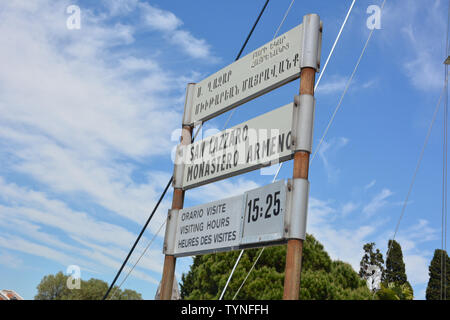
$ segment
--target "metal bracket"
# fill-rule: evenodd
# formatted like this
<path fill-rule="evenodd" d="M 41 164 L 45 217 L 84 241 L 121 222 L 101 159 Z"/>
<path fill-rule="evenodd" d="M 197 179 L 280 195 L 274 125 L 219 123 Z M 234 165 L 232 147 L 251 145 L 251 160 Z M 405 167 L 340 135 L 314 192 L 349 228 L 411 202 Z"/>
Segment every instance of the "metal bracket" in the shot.
<path fill-rule="evenodd" d="M 185 103 L 183 118 L 182 123 L 183 126 L 193 126 L 193 123 L 191 115 L 192 107 L 192 103 L 194 95 L 195 83 L 190 83 L 187 85 Z"/>
<path fill-rule="evenodd" d="M 309 67 L 314 68 L 317 73 L 320 67 L 321 43 L 321 36 L 322 24 L 320 18 L 317 14 L 309 14 L 304 16 L 303 21 L 303 43 L 301 57 L 301 68 Z"/>
<path fill-rule="evenodd" d="M 310 153 L 312 152 L 312 145 L 314 124 L 315 108 L 315 98 L 311 95 L 298 95 L 294 97 L 294 103 L 292 125 L 292 147 L 294 151 L 306 151 Z"/>
<path fill-rule="evenodd" d="M 168 211 L 168 214 L 166 222 L 165 239 L 164 237 L 163 253 L 166 255 L 174 255 L 175 247 L 175 240 L 177 223 L 177 219 L 179 211 L 178 209 L 172 209 Z"/>
<path fill-rule="evenodd" d="M 321 21 L 320 21 L 320 28 L 319 41 L 317 55 L 317 67 L 316 72 L 320 72 L 321 60 L 322 41 L 323 26 L 323 22 Z"/>
<path fill-rule="evenodd" d="M 309 187 L 309 182 L 305 179 L 288 179 L 288 190 L 285 220 L 285 239 L 299 239 L 306 240 L 307 211 L 308 209 Z"/>
<path fill-rule="evenodd" d="M 186 145 L 180 144 L 179 144 L 176 149 L 175 161 L 173 175 L 173 183 L 172 181 L 173 188 L 177 188 L 181 189 L 182 187 L 183 179 L 185 164 L 185 159 L 184 150 L 186 150 Z"/>

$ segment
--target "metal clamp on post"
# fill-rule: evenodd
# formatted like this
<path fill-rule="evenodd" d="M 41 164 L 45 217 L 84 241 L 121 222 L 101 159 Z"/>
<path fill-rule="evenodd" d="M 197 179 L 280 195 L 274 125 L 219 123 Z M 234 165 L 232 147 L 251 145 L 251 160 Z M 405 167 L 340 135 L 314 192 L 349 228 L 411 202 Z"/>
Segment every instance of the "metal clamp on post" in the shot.
<path fill-rule="evenodd" d="M 186 92 L 185 105 L 182 124 L 184 126 L 193 126 L 192 115 L 192 103 L 194 95 L 195 83 L 189 83 L 187 86 Z"/>
<path fill-rule="evenodd" d="M 287 207 L 285 218 L 285 239 L 300 239 L 305 240 L 306 238 L 307 210 L 308 212 L 309 182 L 305 179 L 290 179 L 288 182 Z"/>
<path fill-rule="evenodd" d="M 186 149 L 186 145 L 180 144 L 179 144 L 176 149 L 175 162 L 173 174 L 173 188 L 177 188 L 180 189 L 182 188 L 183 178 L 185 163 L 185 159 L 184 150 Z"/>
<path fill-rule="evenodd" d="M 178 209 L 171 209 L 173 210 L 169 210 L 167 218 L 166 225 L 165 235 L 163 249 L 163 254 L 168 255 L 174 255 L 175 243 L 175 239 L 177 223 L 177 218 L 179 211 Z"/>
<path fill-rule="evenodd" d="M 292 125 L 292 145 L 293 151 L 306 151 L 310 153 L 312 152 L 312 146 L 313 132 L 315 109 L 315 98 L 311 95 L 297 95 L 294 99 L 294 103 Z"/>
<path fill-rule="evenodd" d="M 303 21 L 303 43 L 301 55 L 301 62 L 300 64 L 301 68 L 309 67 L 314 68 L 318 73 L 320 66 L 321 40 L 322 24 L 318 15 L 316 14 L 310 14 L 304 16 Z"/>

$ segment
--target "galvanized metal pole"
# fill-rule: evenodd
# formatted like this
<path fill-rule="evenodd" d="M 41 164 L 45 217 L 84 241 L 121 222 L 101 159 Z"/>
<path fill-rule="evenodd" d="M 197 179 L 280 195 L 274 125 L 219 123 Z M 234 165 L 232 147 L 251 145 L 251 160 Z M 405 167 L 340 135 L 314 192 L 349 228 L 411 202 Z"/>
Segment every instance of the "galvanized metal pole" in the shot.
<path fill-rule="evenodd" d="M 303 39 L 302 56 L 300 64 L 301 68 L 300 81 L 300 96 L 298 101 L 309 101 L 314 105 L 314 90 L 316 73 L 320 67 L 322 27 L 319 16 L 315 14 L 310 14 L 303 17 Z M 306 236 L 306 221 L 307 203 L 303 203 L 305 212 L 303 223 L 303 234 L 299 234 L 288 239 L 287 246 L 283 300 L 298 300 L 299 296 L 301 274 L 303 243 Z M 293 171 L 293 180 L 298 182 L 308 180 L 309 172 L 309 164 L 311 151 L 312 137 L 312 126 L 308 136 L 309 143 L 305 146 L 298 145 L 298 141 L 295 142 L 295 149 Z M 297 211 L 291 213 L 293 215 L 302 213 L 297 212 L 300 208 L 291 209 Z M 307 127 L 299 128 L 301 131 Z M 295 228 L 301 226 L 290 226 Z M 310 120 L 313 121 L 314 115 Z M 296 137 L 297 139 L 302 137 Z"/>
<path fill-rule="evenodd" d="M 161 286 L 161 292 L 160 294 L 161 300 L 171 300 L 174 282 L 174 278 L 176 263 L 176 259 L 174 255 L 165 255 Z M 184 146 L 191 144 L 192 140 L 193 126 L 190 122 L 190 117 L 191 105 L 194 83 L 189 83 L 187 89 L 186 94 L 186 98 L 181 137 L 180 140 L 180 144 Z M 183 209 L 185 191 L 182 189 L 180 180 L 183 178 L 177 169 L 177 165 L 185 166 L 183 163 L 180 164 L 178 159 L 176 159 L 174 174 L 174 180 L 173 184 L 174 188 L 171 210 Z"/>
<path fill-rule="evenodd" d="M 301 267 L 302 262 L 303 240 L 301 239 L 289 239 L 287 245 L 286 263 L 285 270 L 284 291 L 283 300 L 298 300 L 299 296 Z M 309 152 L 299 151 L 294 154 L 293 179 L 308 179 L 310 154 Z M 314 89 L 316 70 L 308 67 L 303 69 L 302 68 L 300 80 L 300 95 L 305 94 L 314 96 Z"/>

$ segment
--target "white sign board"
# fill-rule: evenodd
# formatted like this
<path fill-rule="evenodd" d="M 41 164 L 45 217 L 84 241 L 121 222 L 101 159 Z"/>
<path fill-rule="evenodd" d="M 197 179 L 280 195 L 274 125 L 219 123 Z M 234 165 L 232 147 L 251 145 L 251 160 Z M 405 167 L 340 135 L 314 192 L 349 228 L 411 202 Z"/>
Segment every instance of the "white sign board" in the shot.
<path fill-rule="evenodd" d="M 177 220 L 176 235 L 174 247 L 174 253 L 177 255 L 182 255 L 195 253 L 219 251 L 219 249 L 237 247 L 239 244 L 239 234 L 241 227 L 241 217 L 240 213 L 243 209 L 243 199 L 241 195 L 236 197 L 230 198 L 186 209 L 179 210 Z"/>
<path fill-rule="evenodd" d="M 236 250 L 242 248 L 255 247 L 277 243 L 284 241 L 284 235 L 283 231 L 286 202 L 286 185 L 284 180 L 256 189 L 247 192 L 242 195 L 189 208 L 180 210 L 176 219 L 175 233 L 173 249 L 173 255 L 178 256 L 201 254 L 223 251 Z"/>
<path fill-rule="evenodd" d="M 195 85 L 190 113 L 192 123 L 199 121 L 205 121 L 244 103 L 295 79 L 300 76 L 300 62 L 303 33 L 301 24 L 294 28 L 210 76 Z"/>
<path fill-rule="evenodd" d="M 242 234 L 241 245 L 250 244 L 261 242 L 275 241 L 283 238 L 284 230 L 284 215 L 286 199 L 286 189 L 284 181 L 278 181 L 278 182 L 247 192 L 245 208 L 243 229 Z"/>
<path fill-rule="evenodd" d="M 291 133 L 292 127 L 293 103 L 287 105 L 262 115 L 212 136 L 186 146 L 182 155 L 182 162 L 184 166 L 182 188 L 188 189 L 257 169 L 266 166 L 275 161 L 285 161 L 292 158 L 292 137 Z"/>

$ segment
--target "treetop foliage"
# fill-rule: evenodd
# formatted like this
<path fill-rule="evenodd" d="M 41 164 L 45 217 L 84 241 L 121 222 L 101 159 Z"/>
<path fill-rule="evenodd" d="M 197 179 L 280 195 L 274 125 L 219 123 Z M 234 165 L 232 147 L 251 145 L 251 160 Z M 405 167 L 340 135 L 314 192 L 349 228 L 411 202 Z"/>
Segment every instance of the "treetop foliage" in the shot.
<path fill-rule="evenodd" d="M 109 287 L 107 283 L 101 280 L 92 278 L 88 280 L 81 280 L 79 289 L 69 289 L 67 283 L 70 277 L 59 271 L 56 275 L 45 275 L 37 287 L 38 292 L 34 299 L 37 300 L 102 300 Z M 111 291 L 109 298 L 109 300 L 114 292 L 115 292 L 113 300 L 142 300 L 141 294 L 133 290 L 125 289 L 123 291 L 116 286 Z"/>
<path fill-rule="evenodd" d="M 322 244 L 311 235 L 307 235 L 303 248 L 303 254 L 300 296 L 301 299 L 337 300 L 344 299 L 371 299 L 373 295 L 367 287 L 365 281 L 361 280 L 358 275 L 349 264 L 341 261 L 332 261 Z M 189 272 L 182 275 L 180 286 L 182 299 L 218 299 L 238 256 L 240 252 L 235 251 L 224 253 L 210 254 L 195 257 Z M 286 250 L 286 246 L 266 247 L 258 262 L 242 288 L 236 298 L 241 300 L 276 299 L 282 299 L 283 293 Z M 224 300 L 231 300 L 247 275 L 253 263 L 261 249 L 251 249 L 245 251 L 224 296 Z"/>

